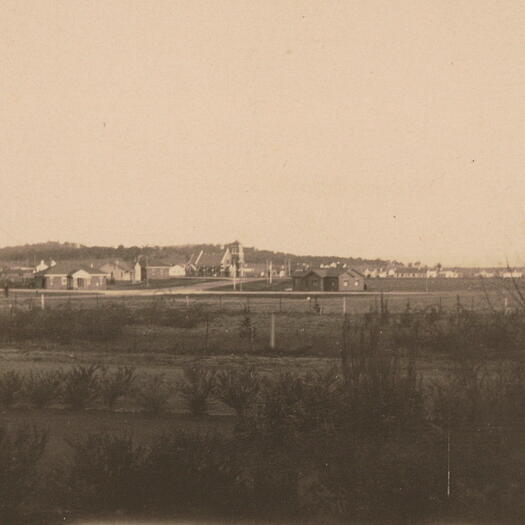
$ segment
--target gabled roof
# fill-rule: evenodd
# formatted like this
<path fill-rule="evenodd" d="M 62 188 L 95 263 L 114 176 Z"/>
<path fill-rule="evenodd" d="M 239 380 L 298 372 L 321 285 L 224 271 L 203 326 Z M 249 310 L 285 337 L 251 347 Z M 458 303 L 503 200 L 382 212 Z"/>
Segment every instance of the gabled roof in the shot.
<path fill-rule="evenodd" d="M 149 260 L 145 263 L 146 267 L 168 267 L 168 268 L 172 265 L 162 260 Z"/>
<path fill-rule="evenodd" d="M 166 263 L 171 266 L 178 265 L 184 265 L 184 266 L 188 263 L 188 259 L 187 256 L 183 255 L 175 255 L 161 259 L 162 262 Z"/>
<path fill-rule="evenodd" d="M 56 265 L 50 268 L 41 271 L 36 273 L 35 275 L 43 276 L 48 275 L 53 275 L 66 276 L 71 275 L 80 270 L 82 270 L 92 275 L 106 275 L 106 273 L 98 269 L 85 265 L 79 264 L 73 265 L 65 263 L 57 263 Z"/>
<path fill-rule="evenodd" d="M 334 268 L 324 268 L 320 269 L 313 269 L 305 271 L 298 271 L 294 272 L 293 277 L 303 277 L 311 273 L 313 273 L 321 278 L 330 277 L 338 277 L 345 274 L 353 276 L 365 277 L 360 272 L 354 269 Z"/>
<path fill-rule="evenodd" d="M 305 276 L 308 272 L 308 270 L 296 270 L 292 273 L 292 277 L 301 277 Z"/>
<path fill-rule="evenodd" d="M 345 272 L 334 268 L 323 268 L 321 269 L 315 269 L 311 271 L 323 278 L 328 277 L 337 277 L 343 273 Z"/>
<path fill-rule="evenodd" d="M 156 259 L 149 260 L 146 262 L 146 266 L 151 267 L 171 267 L 175 265 L 181 265 L 185 266 L 188 262 L 186 256 L 180 255 L 182 256 L 173 256 L 168 258 Z"/>
<path fill-rule="evenodd" d="M 211 267 L 220 266 L 223 258 L 223 254 L 209 253 L 203 253 L 196 264 L 199 266 L 207 267 Z"/>
<path fill-rule="evenodd" d="M 124 261 L 120 260 L 108 260 L 103 262 L 99 262 L 98 266 L 101 268 L 105 266 L 113 266 L 125 271 L 131 271 L 132 268 L 130 264 Z"/>
<path fill-rule="evenodd" d="M 346 269 L 345 272 L 351 275 L 355 275 L 360 277 L 365 278 L 364 274 L 358 270 L 352 268 L 350 269 Z"/>

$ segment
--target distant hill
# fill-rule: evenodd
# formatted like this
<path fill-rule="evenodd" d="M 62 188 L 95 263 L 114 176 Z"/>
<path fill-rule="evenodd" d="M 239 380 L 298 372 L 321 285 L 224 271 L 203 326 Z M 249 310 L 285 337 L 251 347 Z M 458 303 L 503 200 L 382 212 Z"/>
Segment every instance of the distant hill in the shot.
<path fill-rule="evenodd" d="M 53 259 L 57 261 L 76 261 L 118 258 L 122 260 L 133 261 L 141 255 L 158 259 L 180 256 L 189 257 L 193 253 L 202 250 L 208 253 L 222 253 L 224 249 L 220 244 L 198 244 L 171 246 L 134 246 L 126 247 L 122 245 L 117 247 L 97 246 L 88 246 L 67 242 L 63 243 L 50 241 L 50 242 L 0 248 L 0 261 L 8 264 L 18 263 L 22 265 L 35 265 L 41 260 Z M 289 253 L 266 250 L 259 250 L 253 247 L 244 247 L 246 261 L 252 263 L 264 263 L 270 259 L 275 264 L 285 264 L 290 258 L 293 265 L 307 263 L 314 267 L 328 263 L 345 263 L 356 267 L 371 266 L 384 266 L 393 262 L 379 259 L 368 259 L 349 257 L 312 255 L 304 256 L 299 256 Z"/>

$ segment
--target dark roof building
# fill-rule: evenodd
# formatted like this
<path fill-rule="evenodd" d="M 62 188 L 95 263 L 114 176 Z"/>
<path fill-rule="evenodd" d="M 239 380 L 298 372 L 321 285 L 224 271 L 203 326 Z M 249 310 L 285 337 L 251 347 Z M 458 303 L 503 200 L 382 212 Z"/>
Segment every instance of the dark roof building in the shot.
<path fill-rule="evenodd" d="M 323 292 L 332 291 L 362 291 L 366 289 L 365 276 L 356 270 L 348 269 L 326 268 L 328 269 L 318 269 L 303 271 L 298 271 L 293 274 L 293 287 L 294 291 L 319 291 Z"/>

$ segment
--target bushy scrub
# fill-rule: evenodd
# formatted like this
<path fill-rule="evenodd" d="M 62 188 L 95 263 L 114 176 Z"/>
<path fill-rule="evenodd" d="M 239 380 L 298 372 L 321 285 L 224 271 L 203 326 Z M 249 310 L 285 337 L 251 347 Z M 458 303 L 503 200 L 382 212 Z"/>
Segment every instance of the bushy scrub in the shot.
<path fill-rule="evenodd" d="M 134 392 L 135 398 L 143 412 L 153 415 L 158 414 L 165 410 L 172 395 L 173 391 L 173 386 L 168 382 L 163 374 L 154 374 L 144 376 L 138 381 L 137 386 Z"/>
<path fill-rule="evenodd" d="M 214 372 L 196 364 L 183 368 L 183 380 L 179 382 L 177 387 L 186 408 L 192 415 L 199 416 L 207 414 L 209 405 L 209 399 L 215 387 L 215 374 Z"/>
<path fill-rule="evenodd" d="M 40 409 L 47 407 L 59 398 L 65 377 L 63 371 L 55 371 L 35 372 L 31 371 L 25 378 L 24 391 L 24 397 L 32 407 Z"/>
<path fill-rule="evenodd" d="M 95 364 L 87 366 L 76 366 L 64 374 L 63 385 L 61 396 L 63 403 L 69 408 L 76 410 L 82 410 L 97 398 L 99 391 L 99 373 L 100 367 Z"/>
<path fill-rule="evenodd" d="M 260 389 L 260 378 L 254 367 L 245 367 L 233 368 L 218 372 L 215 378 L 215 382 L 214 393 L 215 397 L 234 410 L 239 416 L 243 416 L 248 409 L 255 403 Z"/>
<path fill-rule="evenodd" d="M 18 399 L 23 390 L 24 382 L 22 375 L 18 372 L 10 370 L 11 371 L 4 371 L 0 373 L 0 406 L 5 409 L 11 408 Z"/>
<path fill-rule="evenodd" d="M 103 369 L 99 382 L 99 386 L 100 396 L 105 406 L 109 409 L 113 409 L 117 401 L 128 394 L 132 393 L 137 377 L 135 367 L 127 366 L 122 366 L 113 371 Z"/>

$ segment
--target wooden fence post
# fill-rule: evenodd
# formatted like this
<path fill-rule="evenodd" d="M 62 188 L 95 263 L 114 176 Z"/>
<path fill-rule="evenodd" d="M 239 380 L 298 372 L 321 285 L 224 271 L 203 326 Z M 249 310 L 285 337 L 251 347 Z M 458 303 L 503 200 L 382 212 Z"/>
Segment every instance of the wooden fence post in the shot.
<path fill-rule="evenodd" d="M 270 330 L 270 347 L 271 349 L 275 349 L 275 315 L 272 311 L 271 315 Z"/>
<path fill-rule="evenodd" d="M 206 314 L 205 319 L 205 333 L 204 350 L 206 351 L 208 350 L 209 330 L 209 318 L 208 314 Z"/>

